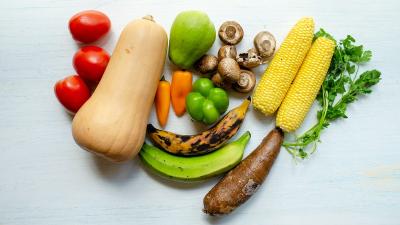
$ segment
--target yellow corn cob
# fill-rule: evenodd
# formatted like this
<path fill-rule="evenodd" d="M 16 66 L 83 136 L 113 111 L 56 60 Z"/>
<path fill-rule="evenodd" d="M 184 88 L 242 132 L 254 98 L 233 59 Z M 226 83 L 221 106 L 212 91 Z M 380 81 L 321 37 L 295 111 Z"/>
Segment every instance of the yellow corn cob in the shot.
<path fill-rule="evenodd" d="M 305 17 L 299 20 L 295 26 L 291 30 L 275 55 L 256 88 L 253 97 L 253 103 L 254 107 L 266 115 L 271 115 L 277 110 L 284 98 L 305 57 L 311 45 L 314 32 L 314 22 L 312 18 Z"/>
<path fill-rule="evenodd" d="M 316 39 L 312 46 L 295 79 L 281 105 L 278 111 L 276 121 L 276 125 L 287 132 L 291 132 L 295 130 L 300 126 L 308 112 L 324 80 L 330 65 L 331 60 L 334 52 L 335 44 L 332 40 L 321 37 Z"/>

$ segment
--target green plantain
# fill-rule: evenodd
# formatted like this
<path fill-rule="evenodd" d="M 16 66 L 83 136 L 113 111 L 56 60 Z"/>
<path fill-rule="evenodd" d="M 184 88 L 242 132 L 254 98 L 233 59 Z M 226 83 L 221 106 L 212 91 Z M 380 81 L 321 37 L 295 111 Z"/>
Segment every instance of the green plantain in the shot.
<path fill-rule="evenodd" d="M 243 121 L 250 103 L 250 98 L 248 98 L 239 106 L 228 112 L 219 122 L 209 129 L 199 134 L 193 135 L 181 135 L 166 131 L 157 129 L 152 124 L 148 124 L 147 128 L 147 132 L 150 138 L 154 143 L 170 153 L 180 155 L 198 155 L 207 153 L 216 150 L 229 140 L 230 138 L 234 136 L 240 127 Z"/>
<path fill-rule="evenodd" d="M 156 171 L 163 175 L 173 179 L 190 181 L 199 180 L 214 176 L 228 171 L 240 162 L 243 156 L 244 150 L 250 138 L 250 132 L 247 131 L 238 139 L 209 154 L 205 155 L 190 157 L 186 157 L 173 155 L 145 143 L 142 148 L 139 154 L 144 163 Z"/>

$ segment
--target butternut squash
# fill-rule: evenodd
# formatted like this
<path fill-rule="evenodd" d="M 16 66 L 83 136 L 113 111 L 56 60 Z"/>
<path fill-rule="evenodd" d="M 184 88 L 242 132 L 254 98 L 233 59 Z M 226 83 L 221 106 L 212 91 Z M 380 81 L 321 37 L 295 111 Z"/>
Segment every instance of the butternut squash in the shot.
<path fill-rule="evenodd" d="M 84 149 L 115 162 L 122 162 L 130 159 L 138 153 L 144 141 L 149 116 L 159 80 L 163 71 L 168 43 L 167 35 L 164 29 L 153 21 L 151 15 L 131 22 L 123 29 L 105 72 L 98 86 L 91 97 L 81 108 L 74 117 L 72 127 L 72 133 L 76 143 Z"/>

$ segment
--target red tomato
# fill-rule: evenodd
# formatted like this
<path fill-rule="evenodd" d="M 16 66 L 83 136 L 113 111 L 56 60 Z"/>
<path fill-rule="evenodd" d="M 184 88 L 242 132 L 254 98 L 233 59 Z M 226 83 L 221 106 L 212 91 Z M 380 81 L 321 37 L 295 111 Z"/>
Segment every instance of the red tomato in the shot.
<path fill-rule="evenodd" d="M 85 83 L 82 78 L 77 75 L 73 75 L 65 78 L 57 82 L 54 87 L 55 94 L 59 101 L 66 109 L 72 113 L 76 113 L 79 109 L 90 97 L 90 93 L 89 89 Z"/>
<path fill-rule="evenodd" d="M 70 19 L 69 24 L 69 28 L 72 35 L 75 40 L 85 43 L 90 43 L 95 41 L 99 39 L 105 35 L 110 29 L 111 23 L 108 17 L 103 13 L 98 11 L 92 10 L 86 10 L 88 11 L 83 11 L 76 14 Z"/>
<path fill-rule="evenodd" d="M 80 76 L 85 80 L 94 83 L 98 83 L 100 80 L 105 70 L 107 65 L 110 58 L 109 54 L 103 49 L 99 47 L 95 46 L 87 46 L 83 47 L 76 52 L 73 58 L 73 65 L 75 69 L 79 76 Z"/>

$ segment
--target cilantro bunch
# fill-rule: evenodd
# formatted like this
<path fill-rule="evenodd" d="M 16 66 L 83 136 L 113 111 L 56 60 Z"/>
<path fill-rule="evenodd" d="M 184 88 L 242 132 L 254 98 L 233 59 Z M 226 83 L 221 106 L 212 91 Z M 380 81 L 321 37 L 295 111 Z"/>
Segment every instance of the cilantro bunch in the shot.
<path fill-rule="evenodd" d="M 331 122 L 341 118 L 347 118 L 346 113 L 347 106 L 357 100 L 359 96 L 365 95 L 372 92 L 371 87 L 379 82 L 381 73 L 377 70 L 370 70 L 360 73 L 359 72 L 360 65 L 369 62 L 373 53 L 369 50 L 364 50 L 363 45 L 355 45 L 356 40 L 349 35 L 344 39 L 338 42 L 328 33 L 325 30 L 321 29 L 315 34 L 314 39 L 321 37 L 325 37 L 335 41 L 336 46 L 332 60 L 326 77 L 317 96 L 317 100 L 321 108 L 317 113 L 317 123 L 301 135 L 295 137 L 294 141 L 287 141 L 282 144 L 290 154 L 295 158 L 299 158 L 303 159 L 315 152 L 318 142 L 320 142 L 320 136 L 323 130 L 329 126 Z"/>

